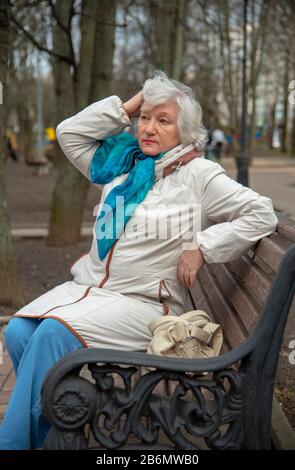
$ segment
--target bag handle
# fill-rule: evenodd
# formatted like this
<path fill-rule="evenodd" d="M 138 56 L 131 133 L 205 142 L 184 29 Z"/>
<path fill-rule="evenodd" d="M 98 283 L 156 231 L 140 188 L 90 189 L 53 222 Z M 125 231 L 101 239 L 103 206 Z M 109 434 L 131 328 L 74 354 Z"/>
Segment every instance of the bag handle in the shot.
<path fill-rule="evenodd" d="M 194 318 L 194 317 L 198 317 L 198 321 L 199 320 L 203 319 L 209 321 L 207 322 L 211 322 L 211 319 L 207 313 L 201 310 L 193 310 L 179 316 L 170 315 L 163 317 L 157 318 L 151 321 L 148 326 L 151 333 L 152 334 L 154 333 L 155 329 L 159 327 L 161 325 L 171 322 L 175 323 L 178 322 L 183 322 L 184 320 L 188 320 Z"/>
<path fill-rule="evenodd" d="M 162 326 L 164 330 L 168 328 L 170 334 L 173 338 L 174 341 L 179 342 L 184 340 L 184 335 L 186 334 L 188 338 L 193 337 L 202 342 L 208 345 L 212 340 L 212 348 L 215 354 L 218 355 L 222 346 L 223 337 L 221 326 L 212 322 L 208 314 L 201 310 L 193 310 L 179 316 L 173 316 L 171 315 L 155 319 L 148 325 L 151 334 L 153 335 L 156 329 Z M 173 328 L 169 328 L 169 323 L 170 325 Z M 201 328 L 202 324 L 205 325 Z"/>

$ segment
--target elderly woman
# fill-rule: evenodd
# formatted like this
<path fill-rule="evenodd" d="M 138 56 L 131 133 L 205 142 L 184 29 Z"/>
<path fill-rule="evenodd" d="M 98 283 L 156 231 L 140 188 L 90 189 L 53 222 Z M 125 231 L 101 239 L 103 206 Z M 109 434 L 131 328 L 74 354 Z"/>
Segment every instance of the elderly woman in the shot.
<path fill-rule="evenodd" d="M 148 325 L 153 319 L 169 314 L 178 315 L 186 311 L 187 289 L 195 284 L 197 273 L 203 264 L 229 261 L 238 257 L 261 238 L 272 233 L 278 225 L 271 201 L 227 177 L 222 167 L 201 157 L 206 135 L 201 122 L 201 109 L 190 88 L 159 73 L 154 78 L 146 81 L 142 91 L 124 103 L 115 95 L 92 104 L 76 115 L 62 122 L 57 128 L 58 141 L 65 154 L 74 166 L 94 184 L 103 186 L 90 251 L 79 258 L 70 269 L 74 279 L 54 288 L 19 310 L 9 324 L 5 336 L 6 345 L 16 372 L 17 380 L 0 433 L 0 449 L 23 449 L 41 447 L 50 424 L 41 416 L 40 401 L 41 386 L 48 370 L 56 361 L 69 352 L 82 347 L 109 348 L 128 351 L 146 351 L 150 338 Z M 124 130 L 130 126 L 130 118 L 139 115 L 137 140 Z"/>

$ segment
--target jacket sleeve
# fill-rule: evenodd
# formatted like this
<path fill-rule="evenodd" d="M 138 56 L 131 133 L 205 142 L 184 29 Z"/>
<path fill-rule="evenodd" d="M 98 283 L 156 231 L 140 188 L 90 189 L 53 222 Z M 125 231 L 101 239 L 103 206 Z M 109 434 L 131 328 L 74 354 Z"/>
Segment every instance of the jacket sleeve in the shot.
<path fill-rule="evenodd" d="M 128 116 L 123 107 L 121 99 L 116 96 L 112 96 L 94 103 L 87 107 L 77 114 L 61 122 L 56 129 L 56 135 L 60 146 L 66 156 L 73 165 L 85 176 L 90 180 L 90 165 L 95 151 L 99 146 L 101 141 L 111 136 L 119 134 L 126 128 L 130 126 L 130 121 Z"/>
<path fill-rule="evenodd" d="M 200 249 L 206 262 L 209 263 L 228 262 L 239 257 L 258 241 L 262 238 L 272 234 L 276 229 L 278 221 L 273 209 L 272 201 L 267 197 L 262 196 L 249 188 L 242 185 L 226 175 L 222 167 L 216 163 L 209 162 L 211 165 L 201 174 L 202 196 L 202 208 L 209 219 L 216 223 L 205 230 L 197 233 L 196 236 L 197 245 Z"/>

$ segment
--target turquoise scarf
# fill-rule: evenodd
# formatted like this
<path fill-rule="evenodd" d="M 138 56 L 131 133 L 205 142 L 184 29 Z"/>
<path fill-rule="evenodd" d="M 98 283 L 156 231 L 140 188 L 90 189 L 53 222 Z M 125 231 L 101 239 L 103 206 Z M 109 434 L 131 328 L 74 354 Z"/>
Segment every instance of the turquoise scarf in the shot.
<path fill-rule="evenodd" d="M 95 227 L 99 258 L 103 260 L 111 248 L 122 233 L 126 224 L 131 217 L 136 208 L 136 206 L 142 202 L 153 185 L 155 176 L 155 160 L 162 158 L 163 153 L 153 157 L 143 154 L 139 147 L 137 140 L 128 133 L 122 133 L 122 134 L 108 138 L 102 142 L 95 152 L 90 167 L 90 177 L 92 182 L 98 184 L 105 184 L 110 182 L 117 176 L 130 172 L 125 181 L 121 184 L 116 186 L 110 191 L 105 200 L 100 213 L 97 217 Z M 120 196 L 119 206 L 116 198 Z"/>

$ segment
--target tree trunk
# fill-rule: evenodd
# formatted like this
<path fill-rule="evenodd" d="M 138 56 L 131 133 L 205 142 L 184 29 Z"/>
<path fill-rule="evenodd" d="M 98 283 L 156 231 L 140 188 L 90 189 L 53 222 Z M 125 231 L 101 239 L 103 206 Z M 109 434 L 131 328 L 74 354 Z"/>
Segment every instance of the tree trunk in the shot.
<path fill-rule="evenodd" d="M 284 95 L 283 102 L 283 114 L 282 121 L 280 125 L 281 152 L 287 153 L 287 136 L 288 116 L 289 92 L 290 92 L 288 87 L 289 83 L 289 67 L 290 63 L 289 56 L 290 52 L 289 51 L 289 47 L 288 42 L 286 45 L 284 69 L 284 75 L 283 79 L 284 86 L 283 88 L 284 92 L 283 97 Z"/>
<path fill-rule="evenodd" d="M 61 150 L 58 148 L 56 162 L 58 166 L 58 173 L 56 185 L 54 191 L 51 211 L 49 233 L 47 243 L 50 246 L 63 246 L 77 243 L 80 239 L 80 229 L 82 220 L 83 202 L 81 205 L 80 190 L 84 178 L 68 161 Z M 55 57 L 53 68 L 55 84 L 56 102 L 56 124 L 75 113 L 73 70 L 67 61 Z M 53 49 L 55 53 L 69 57 L 71 56 L 71 48 L 69 36 L 56 21 L 53 31 Z M 70 28 L 72 13 L 72 0 L 57 0 L 55 7 L 56 14 L 61 23 L 67 27 L 70 33 Z"/>
<path fill-rule="evenodd" d="M 268 91 L 267 96 L 267 110 L 266 114 L 267 134 L 267 144 L 269 149 L 273 149 L 273 138 L 276 125 L 276 110 L 278 98 L 279 68 L 278 64 L 280 55 L 279 50 L 280 41 L 278 41 L 278 18 L 280 17 L 278 9 L 278 4 L 275 4 L 270 17 L 270 25 L 268 37 L 268 43 L 266 47 L 272 47 L 272 54 L 269 55 L 266 68 L 265 69 L 265 73 L 268 77 L 269 82 L 267 88 Z"/>
<path fill-rule="evenodd" d="M 252 22 L 252 37 L 250 55 L 250 77 L 249 90 L 251 91 L 252 107 L 252 112 L 250 116 L 250 123 L 248 132 L 246 150 L 249 164 L 250 166 L 252 160 L 255 141 L 256 125 L 256 100 L 258 80 L 262 64 L 262 60 L 266 42 L 267 28 L 269 17 L 270 0 L 263 0 L 260 6 L 261 9 L 258 18 L 255 11 L 257 5 L 253 1 L 251 14 Z M 255 22 L 258 22 L 259 27 L 255 27 Z M 257 54 L 259 50 L 260 54 Z"/>
<path fill-rule="evenodd" d="M 287 151 L 287 136 L 288 114 L 288 109 L 289 99 L 288 101 L 289 93 L 288 85 L 289 83 L 289 57 L 288 50 L 287 48 L 286 53 L 284 68 L 284 86 L 283 91 L 284 89 L 283 96 L 283 114 L 282 121 L 280 127 L 281 152 L 286 153 Z"/>
<path fill-rule="evenodd" d="M 281 18 L 281 28 L 282 40 L 283 52 L 282 50 L 283 58 L 283 114 L 282 119 L 280 125 L 280 137 L 281 151 L 285 154 L 287 151 L 287 136 L 288 118 L 289 90 L 288 86 L 289 84 L 290 66 L 291 54 L 290 50 L 291 32 L 289 28 L 291 17 L 289 18 L 290 13 L 288 8 L 288 4 L 281 3 L 281 8 L 282 13 Z"/>
<path fill-rule="evenodd" d="M 150 7 L 150 19 L 153 23 L 154 43 L 152 47 L 154 52 L 151 58 L 152 58 L 153 64 L 155 68 L 165 71 L 169 77 L 172 73 L 172 56 L 171 51 L 173 44 L 171 40 L 171 36 L 174 28 L 174 1 L 168 0 L 152 0 L 149 5 Z"/>
<path fill-rule="evenodd" d="M 113 60 L 115 44 L 115 27 L 116 1 L 100 0 L 97 4 L 97 20 L 94 45 L 95 43 L 92 65 L 92 81 L 90 89 L 90 102 L 99 100 L 110 95 L 112 89 L 113 69 Z"/>
<path fill-rule="evenodd" d="M 293 105 L 293 109 L 292 124 L 291 142 L 290 143 L 290 155 L 291 157 L 295 157 L 295 105 Z"/>
<path fill-rule="evenodd" d="M 249 163 L 249 165 L 252 160 L 253 156 L 253 152 L 255 148 L 255 144 L 256 124 L 256 83 L 252 90 L 252 95 L 251 99 L 252 103 L 252 109 L 249 117 L 250 119 L 247 138 L 248 136 L 247 145 L 247 154 Z"/>
<path fill-rule="evenodd" d="M 75 88 L 77 110 L 81 110 L 89 103 L 89 91 L 91 87 L 93 61 L 99 62 L 100 58 L 94 56 L 95 35 L 97 12 L 98 8 L 97 6 L 99 2 L 95 2 L 95 0 L 84 0 L 82 4 L 82 11 L 80 25 L 81 39 L 79 56 L 81 58 L 77 67 L 77 73 L 76 90 Z"/>
<path fill-rule="evenodd" d="M 268 135 L 268 145 L 269 149 L 273 149 L 273 138 L 276 125 L 276 100 L 275 103 L 271 106 L 270 121 L 270 127 Z"/>
<path fill-rule="evenodd" d="M 82 0 L 80 60 L 76 69 L 64 60 L 55 60 L 54 71 L 57 108 L 56 124 L 86 107 L 89 103 L 109 94 L 111 90 L 111 84 L 113 60 L 116 1 L 110 3 L 105 0 L 98 2 L 94 0 Z M 62 246 L 79 243 L 84 210 L 89 184 L 88 180 L 77 171 L 67 160 L 60 150 L 58 157 L 59 163 L 58 174 L 56 186 L 54 191 L 48 240 L 48 245 L 55 246 Z M 68 30 L 66 33 L 57 22 L 54 29 L 53 40 L 54 51 L 60 55 L 73 58 L 71 30 L 70 26 L 73 12 L 71 0 L 58 0 L 55 5 L 55 11 L 63 25 L 67 25 Z"/>
<path fill-rule="evenodd" d="M 237 107 L 238 109 L 237 100 L 237 95 L 234 84 L 233 62 L 232 43 L 230 33 L 230 14 L 228 2 L 226 2 L 224 6 L 225 8 L 225 22 L 226 20 L 225 37 L 227 47 L 226 68 L 227 72 L 228 88 L 229 93 L 228 94 L 230 113 L 230 129 L 236 129 L 238 124 Z M 235 148 L 235 141 L 233 138 L 233 145 Z"/>
<path fill-rule="evenodd" d="M 23 158 L 24 162 L 30 163 L 33 159 L 34 136 L 33 135 L 33 121 L 30 115 L 29 110 L 26 103 L 19 103 L 17 106 L 17 111 L 18 115 L 20 132 L 19 133 L 19 151 Z"/>
<path fill-rule="evenodd" d="M 1 288 L 0 293 L 0 300 L 1 304 L 19 307 L 24 303 L 24 300 L 19 278 L 15 253 L 11 236 L 10 229 L 7 206 L 7 202 L 4 155 L 6 138 L 6 105 L 5 100 L 6 88 L 6 84 L 10 43 L 9 35 L 10 31 L 9 17 L 10 7 L 8 0 L 3 0 L 0 4 L 0 49 L 1 53 L 0 60 L 0 80 L 3 90 L 3 103 L 0 102 L 0 228 L 0 284 Z"/>
<path fill-rule="evenodd" d="M 173 79 L 179 80 L 181 79 L 182 71 L 182 64 L 184 45 L 184 39 L 185 23 L 187 4 L 187 0 L 178 0 L 177 2 L 175 20 L 175 34 L 174 49 L 172 69 L 172 73 L 171 75 Z"/>
<path fill-rule="evenodd" d="M 234 70 L 234 60 L 232 43 L 230 35 L 230 18 L 231 12 L 226 1 L 225 3 L 220 6 L 219 11 L 218 23 L 219 41 L 220 58 L 223 71 L 223 94 L 228 109 L 229 119 L 229 131 L 232 137 L 232 148 L 231 150 L 234 156 L 237 148 L 237 133 L 239 130 L 239 122 L 237 110 L 238 110 L 238 98 L 239 94 L 233 79 L 234 75 L 233 68 Z M 214 126 L 219 125 L 217 117 Z"/>

